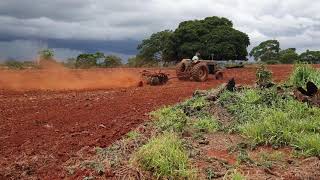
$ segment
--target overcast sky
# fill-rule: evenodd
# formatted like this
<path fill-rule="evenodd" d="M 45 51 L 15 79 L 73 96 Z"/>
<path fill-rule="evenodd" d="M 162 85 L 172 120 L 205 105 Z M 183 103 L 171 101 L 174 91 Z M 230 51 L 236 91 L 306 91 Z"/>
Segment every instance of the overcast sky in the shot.
<path fill-rule="evenodd" d="M 93 52 L 98 50 L 107 53 L 114 53 L 126 58 L 135 54 L 137 44 L 143 39 L 155 32 L 167 29 L 175 29 L 180 22 L 185 20 L 202 19 L 209 16 L 221 16 L 226 17 L 233 21 L 235 28 L 248 34 L 251 42 L 251 47 L 264 40 L 271 39 L 279 39 L 282 48 L 295 47 L 301 52 L 307 49 L 314 50 L 320 49 L 320 1 L 312 0 L 53 0 L 0 0 L 0 59 L 14 58 L 27 59 L 35 57 L 38 49 L 48 47 L 54 49 L 58 58 L 72 57 L 83 52 Z"/>

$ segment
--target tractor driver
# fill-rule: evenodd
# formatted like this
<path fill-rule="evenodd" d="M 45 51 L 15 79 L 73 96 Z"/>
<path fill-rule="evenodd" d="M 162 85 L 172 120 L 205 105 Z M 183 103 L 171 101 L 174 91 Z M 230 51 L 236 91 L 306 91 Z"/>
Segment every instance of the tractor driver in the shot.
<path fill-rule="evenodd" d="M 200 58 L 200 52 L 196 52 L 195 56 L 192 58 L 192 61 L 198 61 Z"/>

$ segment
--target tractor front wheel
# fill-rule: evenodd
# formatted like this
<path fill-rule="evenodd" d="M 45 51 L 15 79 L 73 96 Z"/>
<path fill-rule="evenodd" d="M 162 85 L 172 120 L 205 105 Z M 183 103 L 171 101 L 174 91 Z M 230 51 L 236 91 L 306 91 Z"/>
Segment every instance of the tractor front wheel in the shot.
<path fill-rule="evenodd" d="M 199 63 L 193 66 L 191 71 L 191 75 L 194 81 L 203 82 L 207 80 L 208 78 L 209 71 L 208 66 L 204 63 Z"/>

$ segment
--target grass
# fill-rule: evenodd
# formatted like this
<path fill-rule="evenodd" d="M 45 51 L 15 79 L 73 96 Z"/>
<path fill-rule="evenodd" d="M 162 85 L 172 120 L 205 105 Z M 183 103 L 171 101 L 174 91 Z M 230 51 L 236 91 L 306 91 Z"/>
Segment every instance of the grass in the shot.
<path fill-rule="evenodd" d="M 182 103 L 180 103 L 182 104 L 177 106 L 180 107 L 188 107 L 194 109 L 192 110 L 197 110 L 201 111 L 200 110 L 208 105 L 209 105 L 208 101 L 205 100 L 205 97 L 196 97 L 192 98 Z"/>
<path fill-rule="evenodd" d="M 258 154 L 258 164 L 264 167 L 268 168 L 272 168 L 274 163 L 281 162 L 283 162 L 285 160 L 285 156 L 283 152 L 276 151 L 274 152 L 262 152 Z"/>
<path fill-rule="evenodd" d="M 190 166 L 188 156 L 179 137 L 173 133 L 165 133 L 151 139 L 148 143 L 141 147 L 139 151 L 133 155 L 133 162 L 137 162 L 142 169 L 153 172 L 153 175 L 158 178 L 166 178 L 170 179 L 181 178 L 189 178 L 193 177 L 194 171 Z"/>
<path fill-rule="evenodd" d="M 151 113 L 155 127 L 161 131 L 178 132 L 183 132 L 188 124 L 190 124 L 191 119 L 199 119 L 200 122 L 197 122 L 195 126 L 200 128 L 204 126 L 204 131 L 212 131 L 215 127 L 215 120 L 210 117 L 204 110 L 209 104 L 205 97 L 195 97 L 190 99 L 175 106 L 168 106 L 160 109 Z M 209 122 L 211 118 L 213 122 Z"/>
<path fill-rule="evenodd" d="M 188 119 L 187 115 L 184 113 L 182 109 L 175 107 L 165 107 L 163 108 L 158 110 L 151 113 L 152 116 L 154 120 L 154 123 L 155 127 L 162 131 L 180 132 L 183 131 L 183 130 L 187 123 Z"/>
<path fill-rule="evenodd" d="M 310 81 L 314 83 L 319 87 L 320 87 L 320 71 L 310 65 L 306 64 L 296 64 L 292 73 L 289 79 L 289 84 L 297 86 L 304 87 L 308 81 Z"/>
<path fill-rule="evenodd" d="M 238 170 L 234 169 L 234 170 L 229 172 L 228 174 L 227 172 L 223 178 L 225 180 L 246 180 L 246 177 L 239 172 Z"/>
<path fill-rule="evenodd" d="M 105 167 L 103 163 L 98 161 L 85 161 L 82 165 L 81 164 L 82 168 L 87 168 L 95 170 L 96 173 L 100 174 L 100 175 L 105 173 Z"/>
<path fill-rule="evenodd" d="M 193 124 L 193 128 L 195 128 L 198 132 L 211 133 L 215 132 L 219 128 L 219 124 L 218 124 L 216 119 L 212 116 L 206 116 L 199 118 L 195 120 Z"/>
<path fill-rule="evenodd" d="M 131 131 L 126 134 L 128 140 L 134 140 L 140 137 L 141 135 L 139 132 L 135 131 Z"/>
<path fill-rule="evenodd" d="M 235 124 L 236 130 L 249 139 L 256 145 L 264 144 L 278 146 L 288 145 L 294 147 L 305 155 L 309 156 L 316 155 L 320 155 L 320 109 L 315 107 L 309 107 L 307 104 L 296 101 L 292 97 L 284 95 L 282 96 L 276 94 L 276 89 L 256 90 L 248 89 L 235 93 L 225 92 L 221 95 L 220 100 L 221 104 L 232 114 L 237 118 L 237 122 Z"/>

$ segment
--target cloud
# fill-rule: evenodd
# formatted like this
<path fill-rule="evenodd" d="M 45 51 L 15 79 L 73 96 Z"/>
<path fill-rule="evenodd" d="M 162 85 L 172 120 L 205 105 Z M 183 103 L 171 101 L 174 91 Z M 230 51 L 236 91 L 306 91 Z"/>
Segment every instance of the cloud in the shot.
<path fill-rule="evenodd" d="M 210 16 L 223 16 L 228 18 L 233 21 L 235 28 L 247 33 L 250 37 L 252 45 L 250 47 L 257 45 L 261 41 L 269 39 L 276 39 L 280 40 L 282 48 L 295 47 L 300 51 L 307 49 L 320 49 L 320 5 L 320 1 L 302 0 L 217 0 L 139 0 L 124 0 L 120 1 L 106 0 L 57 0 L 53 1 L 45 0 L 12 0 L 8 1 L 0 1 L 0 39 L 36 39 L 47 40 L 50 47 L 50 41 L 54 40 L 67 42 L 68 41 L 81 41 L 82 43 L 103 42 L 119 42 L 126 43 L 130 41 L 139 41 L 147 37 L 153 33 L 166 29 L 175 29 L 181 21 L 193 19 L 200 19 Z M 71 49 L 64 52 L 86 51 L 87 50 L 71 47 L 66 48 L 61 43 L 60 46 L 54 48 L 67 49 Z M 132 54 L 136 47 L 132 47 L 129 52 L 117 52 L 121 54 Z M 110 51 L 108 48 L 113 46 L 109 44 L 102 50 L 106 52 Z M 118 51 L 122 48 L 128 45 L 118 46 Z M 1 45 L 0 51 L 6 48 Z M 135 45 L 138 43 L 134 43 L 130 45 Z M 98 47 L 94 49 L 102 49 Z"/>
<path fill-rule="evenodd" d="M 37 57 L 39 50 L 40 50 L 49 46 L 45 43 L 40 41 L 24 40 L 15 40 L 13 41 L 9 41 L 5 42 L 5 41 L 0 42 L 0 61 L 4 61 L 7 59 L 28 60 L 35 60 Z M 55 53 L 55 58 L 58 60 L 62 60 L 67 59 L 67 58 L 76 56 L 81 53 L 83 53 L 81 51 L 64 48 L 53 48 L 53 49 Z"/>

